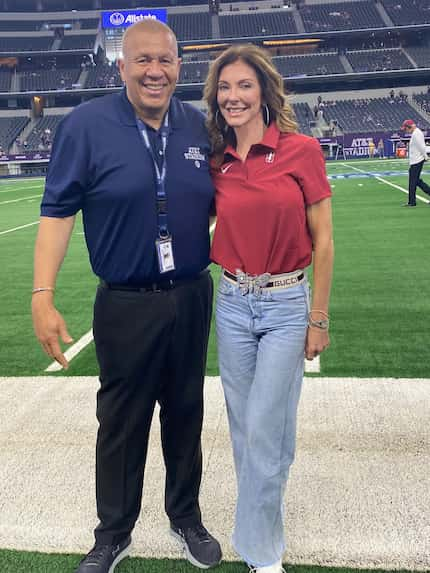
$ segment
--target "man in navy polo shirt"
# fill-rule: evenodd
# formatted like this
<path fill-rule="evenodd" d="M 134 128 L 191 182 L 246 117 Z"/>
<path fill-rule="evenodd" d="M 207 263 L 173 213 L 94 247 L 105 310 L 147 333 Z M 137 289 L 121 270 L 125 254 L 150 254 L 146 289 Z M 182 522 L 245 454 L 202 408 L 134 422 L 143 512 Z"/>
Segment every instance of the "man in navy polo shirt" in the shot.
<path fill-rule="evenodd" d="M 41 210 L 40 224 L 35 251 L 35 270 L 32 308 L 35 332 L 46 353 L 67 368 L 58 340 L 71 342 L 65 323 L 53 304 L 56 276 L 65 256 L 77 211 L 82 210 L 85 235 L 92 267 L 100 282 L 95 301 L 93 331 L 100 371 L 100 387 L 97 398 L 98 437 L 96 451 L 96 492 L 99 523 L 95 530 L 95 545 L 78 567 L 77 573 L 111 573 L 128 552 L 131 532 L 139 514 L 149 431 L 155 403 L 159 401 L 163 453 L 166 467 L 165 506 L 173 535 L 180 541 L 190 562 L 204 569 L 221 561 L 221 547 L 202 525 L 198 499 L 202 471 L 201 434 L 203 407 L 203 384 L 212 300 L 212 281 L 206 268 L 209 262 L 209 240 L 208 221 L 213 194 L 208 165 L 209 144 L 201 112 L 173 97 L 180 66 L 175 35 L 167 26 L 156 21 L 141 21 L 125 31 L 120 72 L 126 88 L 123 92 L 96 99 L 79 106 L 65 118 L 57 130 Z"/>

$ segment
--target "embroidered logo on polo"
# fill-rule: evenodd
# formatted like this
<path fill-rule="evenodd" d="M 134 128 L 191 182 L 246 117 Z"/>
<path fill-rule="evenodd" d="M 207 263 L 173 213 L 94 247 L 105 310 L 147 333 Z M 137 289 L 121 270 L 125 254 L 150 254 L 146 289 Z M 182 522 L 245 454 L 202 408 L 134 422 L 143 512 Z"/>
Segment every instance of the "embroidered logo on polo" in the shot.
<path fill-rule="evenodd" d="M 188 160 L 193 160 L 196 167 L 200 168 L 201 164 L 200 162 L 206 160 L 205 155 L 201 153 L 200 148 L 201 147 L 190 147 L 189 146 L 188 151 L 184 152 L 184 158 Z"/>
<path fill-rule="evenodd" d="M 231 168 L 233 164 L 231 163 L 225 165 L 220 168 L 221 172 L 224 174 Z"/>
<path fill-rule="evenodd" d="M 274 152 L 270 152 L 266 154 L 265 158 L 265 162 L 268 163 L 272 163 L 274 162 L 275 154 Z"/>

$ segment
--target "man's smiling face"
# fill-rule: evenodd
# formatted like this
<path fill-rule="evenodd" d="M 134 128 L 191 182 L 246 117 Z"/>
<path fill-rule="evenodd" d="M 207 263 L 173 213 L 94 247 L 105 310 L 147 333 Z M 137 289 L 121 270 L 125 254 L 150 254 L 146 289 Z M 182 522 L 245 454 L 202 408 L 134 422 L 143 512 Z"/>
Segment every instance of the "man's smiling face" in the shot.
<path fill-rule="evenodd" d="M 143 31 L 136 28 L 127 37 L 124 47 L 124 55 L 119 65 L 122 80 L 125 82 L 128 99 L 132 104 L 137 114 L 141 119 L 162 118 L 167 110 L 179 76 L 180 62 L 177 53 L 177 47 L 174 38 L 168 31 L 160 30 L 147 30 Z"/>

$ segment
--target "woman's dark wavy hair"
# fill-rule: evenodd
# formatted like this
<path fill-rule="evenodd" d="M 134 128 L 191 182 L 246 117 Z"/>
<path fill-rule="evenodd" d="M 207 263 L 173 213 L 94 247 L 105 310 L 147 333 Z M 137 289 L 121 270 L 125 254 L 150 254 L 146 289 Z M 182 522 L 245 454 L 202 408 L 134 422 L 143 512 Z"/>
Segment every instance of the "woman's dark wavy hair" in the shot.
<path fill-rule="evenodd" d="M 265 50 L 251 44 L 230 46 L 211 64 L 205 84 L 203 96 L 208 106 L 207 126 L 214 156 L 221 156 L 227 144 L 235 144 L 235 138 L 234 131 L 228 127 L 219 110 L 217 99 L 218 84 L 220 73 L 224 67 L 237 61 L 242 61 L 254 69 L 261 89 L 262 103 L 268 106 L 270 121 L 275 120 L 280 132 L 297 132 L 297 124 L 294 112 L 285 95 L 282 77 L 276 69 L 269 55 Z"/>

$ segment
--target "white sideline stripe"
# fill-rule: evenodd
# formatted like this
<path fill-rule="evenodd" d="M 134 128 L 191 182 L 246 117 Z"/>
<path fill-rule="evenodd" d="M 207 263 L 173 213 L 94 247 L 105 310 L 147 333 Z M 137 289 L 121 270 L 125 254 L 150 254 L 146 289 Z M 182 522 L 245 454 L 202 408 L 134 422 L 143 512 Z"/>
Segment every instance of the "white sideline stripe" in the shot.
<path fill-rule="evenodd" d="M 319 373 L 320 371 L 320 357 L 318 356 L 311 361 L 305 360 L 305 372 L 310 373 Z M 216 219 L 215 221 L 210 227 L 210 233 L 213 233 L 214 230 L 216 225 Z"/>
<path fill-rule="evenodd" d="M 408 194 L 408 190 L 400 186 L 390 182 L 383 178 L 379 176 L 374 175 L 365 170 L 360 169 L 350 164 L 343 163 L 342 166 L 347 167 L 354 169 L 359 172 L 367 174 L 371 177 L 375 178 L 376 179 L 405 193 L 406 194 Z M 425 203 L 430 203 L 430 201 L 416 194 L 416 198 Z"/>
<path fill-rule="evenodd" d="M 0 205 L 5 204 L 14 203 L 31 199 L 37 198 L 42 196 L 42 194 L 38 194 L 38 195 L 24 197 L 17 199 L 4 201 L 0 202 Z"/>
<path fill-rule="evenodd" d="M 320 356 L 315 357 L 312 361 L 308 360 L 305 360 L 305 372 L 310 373 L 319 373 L 320 371 Z"/>
<path fill-rule="evenodd" d="M 0 188 L 0 193 L 10 193 L 15 191 L 17 192 L 24 191 L 28 189 L 40 189 L 41 186 L 39 185 L 35 186 L 28 186 L 22 187 L 16 188 L 18 187 L 13 187 L 6 189 L 1 189 L 1 185 Z"/>
<path fill-rule="evenodd" d="M 8 234 L 9 233 L 25 228 L 35 225 L 39 224 L 39 221 L 35 221 L 37 222 L 30 223 L 28 224 L 22 225 L 18 227 L 3 231 L 0 231 L 0 235 Z"/>
<path fill-rule="evenodd" d="M 84 335 L 72 346 L 63 354 L 69 362 L 82 350 L 87 346 L 93 341 L 93 334 L 92 329 Z M 312 361 L 305 360 L 305 372 L 310 373 L 320 373 L 320 357 L 318 356 Z M 63 369 L 62 365 L 54 361 L 45 370 L 45 372 L 57 372 Z"/>
<path fill-rule="evenodd" d="M 92 329 L 88 332 L 64 353 L 65 357 L 69 362 L 82 350 L 93 341 L 93 334 Z M 305 372 L 310 373 L 320 373 L 320 357 L 318 356 L 312 361 L 305 360 Z M 45 372 L 57 372 L 63 369 L 62 365 L 55 361 L 46 368 Z"/>
<path fill-rule="evenodd" d="M 393 163 L 401 163 L 408 164 L 408 159 L 406 158 L 386 158 L 382 159 L 369 159 L 359 160 L 366 164 L 371 164 L 376 163 L 374 164 Z"/>
<path fill-rule="evenodd" d="M 93 333 L 92 328 L 84 335 L 63 354 L 69 362 L 84 348 L 92 342 L 93 338 Z M 59 371 L 63 369 L 62 365 L 55 361 L 46 368 L 45 372 L 54 372 Z"/>

